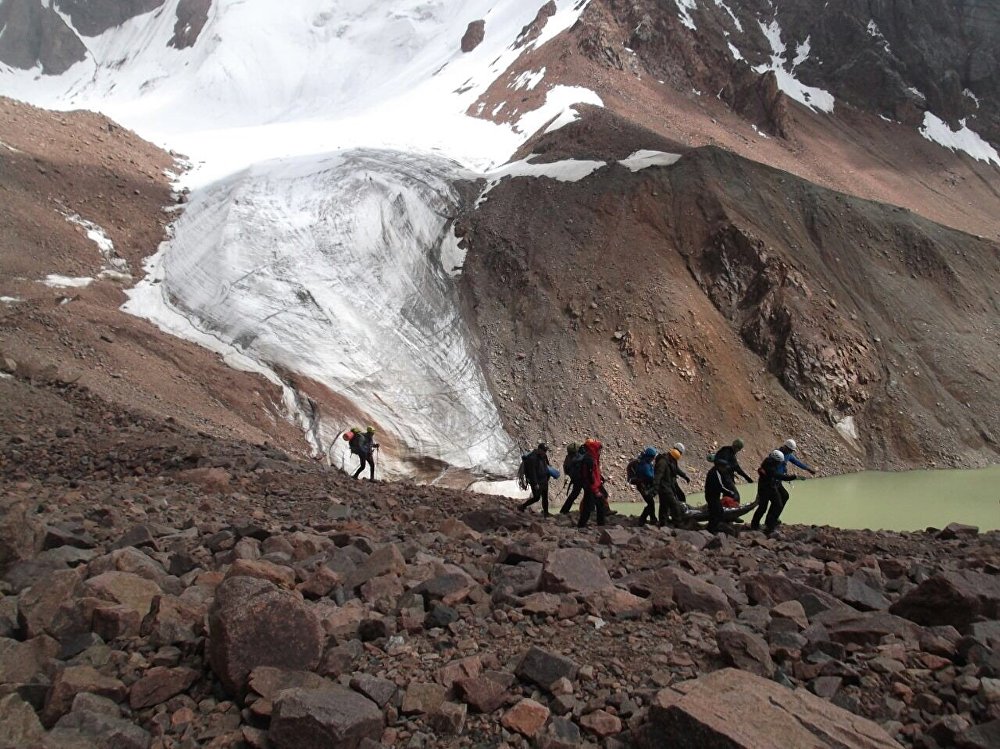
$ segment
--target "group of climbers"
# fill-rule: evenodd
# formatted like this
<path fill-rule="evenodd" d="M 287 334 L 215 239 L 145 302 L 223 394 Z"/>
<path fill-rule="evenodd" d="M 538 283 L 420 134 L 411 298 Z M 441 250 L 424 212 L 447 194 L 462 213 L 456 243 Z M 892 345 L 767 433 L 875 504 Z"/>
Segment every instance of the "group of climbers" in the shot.
<path fill-rule="evenodd" d="M 686 451 L 683 443 L 677 442 L 665 453 L 649 446 L 627 464 L 626 473 L 627 482 L 635 487 L 645 503 L 638 524 L 677 525 L 692 517 L 679 481 L 690 482 L 690 477 L 679 464 Z M 580 445 L 569 444 L 562 468 L 568 483 L 567 499 L 560 512 L 567 515 L 582 491 L 583 499 L 578 525 L 585 528 L 595 510 L 598 525 L 603 525 L 610 510 L 608 495 L 600 465 L 602 443 L 591 438 Z M 707 457 L 712 466 L 706 474 L 705 487 L 708 527 L 711 532 L 728 531 L 731 527 L 725 522 L 727 508 L 750 509 L 740 505 L 740 494 L 736 484 L 737 475 L 752 484 L 754 479 L 740 466 L 738 455 L 744 446 L 743 440 L 738 438 Z M 787 471 L 788 462 L 814 475 L 815 470 L 795 457 L 796 441 L 789 439 L 764 459 L 758 469 L 758 487 L 751 529 L 759 529 L 762 518 L 768 534 L 775 530 L 789 495 L 782 484 L 805 477 L 790 475 Z M 532 451 L 523 455 L 519 474 L 523 488 L 531 487 L 531 497 L 518 508 L 523 511 L 538 501 L 542 502 L 543 515 L 549 516 L 548 497 L 549 479 L 559 477 L 559 473 L 548 461 L 548 446 L 543 442 Z"/>

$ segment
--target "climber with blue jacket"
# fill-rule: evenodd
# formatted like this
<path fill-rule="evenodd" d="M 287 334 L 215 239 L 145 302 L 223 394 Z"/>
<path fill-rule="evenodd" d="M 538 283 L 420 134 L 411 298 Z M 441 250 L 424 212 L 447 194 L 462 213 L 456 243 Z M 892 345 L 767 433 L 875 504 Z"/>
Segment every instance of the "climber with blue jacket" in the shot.
<path fill-rule="evenodd" d="M 627 468 L 627 479 L 636 488 L 646 505 L 638 520 L 639 526 L 644 526 L 647 522 L 656 523 L 656 501 L 657 493 L 654 481 L 655 472 L 654 463 L 658 455 L 656 448 L 650 446 L 645 448 L 636 459 L 630 462 Z"/>

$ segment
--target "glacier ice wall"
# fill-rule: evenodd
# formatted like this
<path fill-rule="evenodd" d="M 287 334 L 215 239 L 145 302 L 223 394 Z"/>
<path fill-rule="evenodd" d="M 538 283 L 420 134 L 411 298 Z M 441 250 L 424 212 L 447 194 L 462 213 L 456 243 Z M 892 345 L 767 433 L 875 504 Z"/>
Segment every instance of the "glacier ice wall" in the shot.
<path fill-rule="evenodd" d="M 449 225 L 460 200 L 453 183 L 467 175 L 453 162 L 437 156 L 359 148 L 323 156 L 261 163 L 197 192 L 174 228 L 174 238 L 163 246 L 152 264 L 160 270 L 142 283 L 195 325 L 276 371 L 287 370 L 315 380 L 350 401 L 398 445 L 397 458 L 416 454 L 480 474 L 506 473 L 516 450 L 504 431 L 462 318 L 452 271 L 461 258 Z M 135 294 L 128 310 L 154 318 L 157 311 L 141 304 L 142 292 Z M 326 448 L 335 434 L 334 424 L 325 424 Z"/>

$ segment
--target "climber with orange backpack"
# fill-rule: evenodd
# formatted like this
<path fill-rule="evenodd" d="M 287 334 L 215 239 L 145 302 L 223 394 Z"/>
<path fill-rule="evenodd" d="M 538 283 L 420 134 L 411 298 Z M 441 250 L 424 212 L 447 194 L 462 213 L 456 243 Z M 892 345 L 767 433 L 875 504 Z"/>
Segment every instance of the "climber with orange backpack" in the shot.
<path fill-rule="evenodd" d="M 347 439 L 351 453 L 356 455 L 360 462 L 358 468 L 353 475 L 357 480 L 367 464 L 370 468 L 370 481 L 375 479 L 375 468 L 373 452 L 380 447 L 375 441 L 375 430 L 370 425 L 363 434 L 359 428 L 355 428 L 344 434 L 345 439 Z"/>

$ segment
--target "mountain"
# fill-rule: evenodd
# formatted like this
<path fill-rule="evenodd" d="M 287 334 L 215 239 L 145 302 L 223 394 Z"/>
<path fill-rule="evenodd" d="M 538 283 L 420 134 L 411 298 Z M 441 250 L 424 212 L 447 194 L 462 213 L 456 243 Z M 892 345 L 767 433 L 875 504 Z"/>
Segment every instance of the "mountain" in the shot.
<path fill-rule="evenodd" d="M 759 451 L 793 433 L 831 470 L 995 462 L 1000 422 L 991 386 L 998 378 L 1000 143 L 999 9 L 984 2 L 781 2 L 720 0 L 524 2 L 253 3 L 170 0 L 127 3 L 3 0 L 0 5 L 0 93 L 47 108 L 96 110 L 175 154 L 177 200 L 166 239 L 142 238 L 128 264 L 138 282 L 105 296 L 103 313 L 143 319 L 234 364 L 305 433 L 304 446 L 339 463 L 345 459 L 340 430 L 364 422 L 380 430 L 387 473 L 455 482 L 510 474 L 520 445 L 600 435 L 617 454 L 682 439 L 702 450 L 741 432 Z M 48 272 L 97 276 L 97 256 L 87 268 L 69 268 L 59 256 L 0 286 L 9 314 L 49 291 L 35 282 Z M 18 242 L 42 241 L 27 206 L 41 199 L 35 185 L 18 184 L 26 207 L 15 215 Z M 265 405 L 235 405 L 224 428 L 254 431 Z M 75 213 L 104 231 L 107 214 L 96 206 Z M 105 277 L 82 293 L 93 294 L 114 282 Z M 83 184 L 69 191 L 101 204 Z"/>

